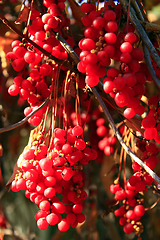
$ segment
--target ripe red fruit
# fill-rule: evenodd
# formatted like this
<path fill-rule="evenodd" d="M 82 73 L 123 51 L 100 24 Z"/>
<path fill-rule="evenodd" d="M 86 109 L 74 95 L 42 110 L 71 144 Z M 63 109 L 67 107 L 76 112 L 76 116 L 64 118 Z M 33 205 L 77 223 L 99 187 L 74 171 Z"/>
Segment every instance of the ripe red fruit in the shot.
<path fill-rule="evenodd" d="M 147 128 L 144 132 L 144 138 L 146 138 L 148 140 L 156 138 L 157 134 L 157 129 L 155 128 Z"/>
<path fill-rule="evenodd" d="M 53 203 L 52 206 L 52 210 L 53 212 L 63 214 L 65 211 L 65 207 L 64 203 L 60 202 L 55 203 L 57 202 Z"/>
<path fill-rule="evenodd" d="M 96 44 L 95 43 L 92 39 L 88 38 L 84 38 L 84 40 L 83 38 L 80 44 L 79 42 L 79 47 L 84 50 L 88 50 L 89 51 L 96 48 Z"/>
<path fill-rule="evenodd" d="M 115 95 L 115 101 L 117 105 L 117 106 L 122 107 L 126 106 L 127 105 L 129 101 L 129 97 L 127 92 L 123 91 L 119 92 Z"/>
<path fill-rule="evenodd" d="M 117 191 L 115 194 L 115 198 L 120 201 L 125 199 L 127 195 L 126 194 L 125 190 L 124 189 Z"/>
<path fill-rule="evenodd" d="M 126 108 L 124 112 L 125 113 L 123 113 L 125 118 L 130 119 L 134 117 L 135 115 L 135 110 L 132 108 Z"/>
<path fill-rule="evenodd" d="M 90 87 L 92 87 L 96 86 L 99 82 L 99 77 L 95 75 L 91 76 L 93 75 L 90 76 L 88 74 L 85 78 L 85 80 L 86 84 Z"/>
<path fill-rule="evenodd" d="M 83 223 L 85 220 L 85 215 L 82 213 L 78 213 L 80 214 L 76 214 L 78 224 L 79 223 Z"/>
<path fill-rule="evenodd" d="M 44 230 L 47 229 L 48 225 L 49 225 L 48 222 L 47 222 L 45 217 L 41 217 L 43 218 L 39 218 L 37 222 L 37 225 L 40 230 Z"/>
<path fill-rule="evenodd" d="M 58 215 L 54 213 L 49 213 L 51 214 L 47 215 L 46 219 L 47 223 L 51 225 L 55 225 L 58 224 L 59 220 L 59 219 Z"/>
<path fill-rule="evenodd" d="M 124 39 L 125 42 L 128 42 L 132 44 L 136 42 L 137 40 L 137 35 L 136 34 L 132 32 L 129 32 L 125 34 Z"/>
<path fill-rule="evenodd" d="M 106 21 L 106 22 L 113 21 L 116 19 L 116 15 L 114 11 L 110 10 L 109 10 L 105 11 L 105 12 L 103 16 Z"/>
<path fill-rule="evenodd" d="M 11 96 L 15 96 L 19 94 L 19 91 L 20 89 L 18 85 L 13 84 L 13 85 L 10 86 L 8 90 L 8 92 Z"/>
<path fill-rule="evenodd" d="M 104 18 L 99 16 L 100 17 L 95 18 L 92 24 L 93 24 L 93 27 L 99 31 L 100 30 L 104 27 L 105 23 L 105 22 Z"/>
<path fill-rule="evenodd" d="M 75 214 L 71 212 L 67 214 L 66 219 L 69 224 L 73 224 L 76 220 L 77 219 Z"/>
<path fill-rule="evenodd" d="M 156 121 L 154 117 L 152 116 L 146 116 L 142 121 L 142 127 L 145 129 L 150 128 L 154 128 L 156 124 Z"/>
<path fill-rule="evenodd" d="M 28 63 L 30 63 L 34 62 L 35 58 L 35 53 L 30 51 L 27 51 L 24 56 L 24 60 Z"/>
<path fill-rule="evenodd" d="M 62 219 L 60 222 L 59 224 L 58 222 L 58 229 L 62 232 L 66 232 L 69 228 L 70 226 L 66 219 Z"/>
<path fill-rule="evenodd" d="M 136 215 L 141 217 L 142 216 L 144 215 L 145 211 L 145 209 L 143 205 L 137 205 L 136 207 L 135 205 L 134 211 Z"/>
<path fill-rule="evenodd" d="M 86 13 L 89 13 L 92 9 L 92 5 L 89 3 L 83 2 L 81 5 L 81 10 Z"/>
<path fill-rule="evenodd" d="M 105 26 L 105 30 L 108 32 L 116 32 L 118 28 L 117 23 L 113 21 L 109 21 Z"/>
<path fill-rule="evenodd" d="M 109 32 L 111 33 L 106 33 L 104 36 L 104 38 L 106 42 L 106 43 L 110 44 L 114 44 L 117 40 L 117 37 L 115 33 Z"/>
<path fill-rule="evenodd" d="M 44 200 L 40 202 L 39 207 L 40 209 L 44 211 L 48 211 L 50 209 L 50 205 L 51 206 L 49 201 L 48 200 Z"/>
<path fill-rule="evenodd" d="M 73 204 L 72 211 L 76 214 L 81 213 L 83 209 L 83 208 L 81 204 L 75 204 L 74 206 Z"/>
<path fill-rule="evenodd" d="M 131 53 L 133 48 L 131 44 L 129 42 L 125 42 L 121 44 L 120 49 L 122 53 Z"/>
<path fill-rule="evenodd" d="M 113 87 L 117 89 L 118 90 L 122 90 L 124 88 L 125 84 L 125 79 L 122 77 L 116 77 L 113 81 Z"/>
<path fill-rule="evenodd" d="M 129 219 L 134 219 L 135 217 L 135 212 L 132 210 L 128 210 L 126 213 L 126 217 Z"/>
<path fill-rule="evenodd" d="M 80 126 L 75 126 L 72 130 L 72 134 L 75 136 L 79 136 L 83 134 L 83 128 Z"/>
<path fill-rule="evenodd" d="M 113 80 L 111 78 L 107 77 L 106 77 L 103 82 L 103 90 L 107 93 L 109 93 L 113 91 Z"/>
<path fill-rule="evenodd" d="M 122 217 L 126 212 L 125 207 L 121 206 L 120 208 L 114 211 L 115 216 L 118 217 Z"/>
<path fill-rule="evenodd" d="M 134 230 L 133 225 L 131 223 L 127 223 L 124 227 L 123 229 L 126 234 L 131 234 Z"/>
<path fill-rule="evenodd" d="M 25 62 L 23 58 L 19 58 L 14 60 L 13 61 L 11 64 L 15 71 L 19 71 L 18 72 L 23 70 L 24 66 L 25 66 Z"/>
<path fill-rule="evenodd" d="M 39 161 L 39 164 L 42 170 L 46 171 L 51 168 L 52 168 L 52 161 L 53 163 L 52 159 L 51 159 L 47 157 L 42 159 Z"/>
<path fill-rule="evenodd" d="M 144 181 L 139 181 L 135 184 L 135 188 L 137 192 L 141 192 L 145 190 L 146 185 Z"/>

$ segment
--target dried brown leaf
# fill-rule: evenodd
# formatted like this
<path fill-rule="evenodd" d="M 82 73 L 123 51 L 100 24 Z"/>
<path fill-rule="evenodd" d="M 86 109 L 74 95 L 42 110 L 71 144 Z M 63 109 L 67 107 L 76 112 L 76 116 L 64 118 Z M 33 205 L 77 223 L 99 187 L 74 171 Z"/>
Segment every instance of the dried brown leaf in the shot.
<path fill-rule="evenodd" d="M 19 13 L 17 20 L 16 19 L 15 24 L 22 24 L 22 22 L 27 22 L 29 10 L 23 3 Z"/>
<path fill-rule="evenodd" d="M 142 120 L 135 117 L 134 118 L 127 120 L 127 119 L 124 121 L 128 128 L 132 129 L 134 131 L 132 132 L 136 132 L 139 131 L 143 137 L 144 129 L 141 128 L 141 122 Z"/>
<path fill-rule="evenodd" d="M 20 168 L 18 166 L 17 161 L 16 164 L 14 166 L 13 172 L 11 176 L 6 185 L 6 187 L 10 188 L 8 189 L 10 190 L 11 185 L 14 180 L 17 173 Z"/>
<path fill-rule="evenodd" d="M 70 81 L 69 90 L 69 94 L 73 97 L 77 96 L 76 95 L 76 93 L 75 84 L 72 82 L 74 81 Z"/>
<path fill-rule="evenodd" d="M 32 130 L 31 130 L 29 139 L 28 144 L 29 147 L 31 147 L 33 142 L 37 139 L 37 137 L 41 135 L 41 128 L 42 128 L 41 124 L 39 125 L 35 128 Z"/>
<path fill-rule="evenodd" d="M 102 164 L 102 165 L 100 173 L 100 177 L 102 182 L 104 186 L 104 188 L 106 192 L 109 199 L 113 199 L 113 195 L 110 191 L 110 186 L 113 182 L 113 176 L 114 174 L 113 167 L 117 166 L 115 165 L 115 160 L 112 155 L 108 156 L 105 155 L 104 160 Z M 116 162 L 118 162 L 118 160 L 117 158 Z M 117 157 L 118 159 L 118 155 Z"/>
<path fill-rule="evenodd" d="M 79 5 L 73 0 L 68 0 L 69 3 L 72 11 L 72 14 L 77 23 L 81 28 L 84 27 L 81 20 L 82 20 L 82 19 L 85 15 L 84 11 L 83 13 Z"/>

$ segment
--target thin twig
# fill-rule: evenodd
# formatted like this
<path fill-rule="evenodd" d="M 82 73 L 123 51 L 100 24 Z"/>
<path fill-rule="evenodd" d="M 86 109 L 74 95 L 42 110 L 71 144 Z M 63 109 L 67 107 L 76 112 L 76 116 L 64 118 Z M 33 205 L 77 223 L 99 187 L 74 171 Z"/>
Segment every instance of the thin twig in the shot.
<path fill-rule="evenodd" d="M 140 22 L 147 32 L 151 32 L 152 31 L 156 32 L 160 32 L 160 25 L 156 24 L 143 21 L 140 21 Z"/>
<path fill-rule="evenodd" d="M 147 13 L 144 6 L 143 1 L 144 0 L 137 0 L 137 3 L 145 20 L 148 21 L 148 18 Z"/>
<path fill-rule="evenodd" d="M 27 116 L 18 122 L 12 125 L 2 128 L 0 128 L 0 133 L 6 132 L 14 129 L 22 125 L 26 122 L 27 122 L 28 119 L 32 116 L 38 111 L 46 105 L 49 101 L 49 96 L 43 103 L 32 112 Z"/>
<path fill-rule="evenodd" d="M 147 64 L 148 70 L 152 78 L 156 84 L 159 89 L 160 89 L 160 80 L 156 75 L 155 71 L 152 64 L 150 56 L 149 51 L 145 44 L 143 44 L 143 48 L 145 60 L 146 64 Z"/>
<path fill-rule="evenodd" d="M 135 9 L 136 12 L 138 17 L 141 21 L 140 22 L 144 28 L 146 32 L 147 31 L 150 32 L 148 31 L 160 32 L 160 25 L 148 22 L 148 20 L 146 16 L 146 13 L 145 13 L 143 8 L 141 4 L 140 4 L 138 0 L 138 2 L 134 0 L 132 0 L 132 4 Z"/>
<path fill-rule="evenodd" d="M 130 157 L 136 162 L 143 168 L 144 168 L 149 175 L 159 184 L 160 184 L 160 178 L 143 162 L 137 157 L 125 143 L 114 122 L 107 108 L 99 94 L 95 87 L 93 87 L 91 88 L 94 94 L 103 110 L 103 111 L 109 122 L 117 138 L 122 146 Z"/>
<path fill-rule="evenodd" d="M 132 23 L 135 27 L 137 31 L 141 37 L 142 40 L 146 45 L 151 54 L 153 59 L 157 65 L 160 70 L 160 58 L 156 50 L 147 34 L 144 29 L 136 15 L 136 13 L 131 5 L 130 12 L 130 19 Z M 121 4 L 123 8 L 127 15 L 128 11 L 128 2 L 125 0 L 120 0 Z"/>
<path fill-rule="evenodd" d="M 133 0 L 131 1 L 133 8 L 134 6 L 134 8 L 139 19 L 144 19 L 144 17 L 142 13 L 141 9 L 140 9 L 138 4 L 137 1 Z M 145 18 L 145 20 L 146 20 L 146 19 Z"/>

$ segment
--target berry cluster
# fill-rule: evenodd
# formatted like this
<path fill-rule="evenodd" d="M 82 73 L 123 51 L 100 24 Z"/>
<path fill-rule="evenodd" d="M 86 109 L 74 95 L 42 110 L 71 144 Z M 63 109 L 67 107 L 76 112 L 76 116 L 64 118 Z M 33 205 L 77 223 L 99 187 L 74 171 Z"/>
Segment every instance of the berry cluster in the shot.
<path fill-rule="evenodd" d="M 36 213 L 35 218 L 37 222 L 37 226 L 42 230 L 45 230 L 49 225 L 54 225 L 58 224 L 58 229 L 61 231 L 67 231 L 71 225 L 71 227 L 76 227 L 78 223 L 82 223 L 85 219 L 85 215 L 82 213 L 83 207 L 83 202 L 86 198 L 87 194 L 83 189 L 83 184 L 84 178 L 82 170 L 84 165 L 88 164 L 89 161 L 96 159 L 97 155 L 96 151 L 88 146 L 83 139 L 83 128 L 80 126 L 74 126 L 76 127 L 65 130 L 58 128 L 54 129 L 54 137 L 51 146 L 48 148 L 46 144 L 42 142 L 43 138 L 41 134 L 33 141 L 31 145 L 26 148 L 21 155 L 18 164 L 19 169 L 12 184 L 12 191 L 16 192 L 20 190 L 25 190 L 25 196 L 35 203 L 36 203 L 40 210 Z M 59 194 L 62 194 L 62 200 L 59 199 Z M 64 219 L 64 212 L 66 216 Z"/>
<path fill-rule="evenodd" d="M 49 61 L 45 55 L 46 52 L 59 59 L 68 59 L 68 54 L 55 37 L 54 33 L 67 26 L 69 23 L 68 19 L 64 17 L 62 13 L 65 7 L 64 1 L 57 1 L 57 5 L 54 1 L 43 1 L 44 6 L 48 8 L 48 12 L 40 16 L 40 13 L 36 10 L 32 10 L 30 27 L 29 25 L 28 30 L 30 40 L 35 43 L 42 48 L 45 52 L 39 50 L 30 43 L 27 42 L 23 39 L 22 41 L 16 40 L 12 42 L 12 52 L 8 52 L 6 56 L 9 61 L 10 59 L 11 64 L 15 71 L 19 72 L 18 76 L 14 78 L 14 83 L 9 87 L 8 91 L 11 96 L 15 96 L 19 94 L 21 98 L 29 103 L 30 107 L 26 108 L 24 113 L 26 116 L 30 113 L 37 107 L 42 104 L 49 95 L 50 95 L 51 91 L 51 79 L 54 79 L 56 74 L 56 63 Z M 41 120 L 46 109 L 44 108 L 38 112 L 31 117 L 28 122 L 33 125 L 38 126 Z M 74 42 L 72 38 L 68 36 L 66 40 L 73 48 Z M 25 71 L 29 65 L 29 72 Z"/>
<path fill-rule="evenodd" d="M 152 177 L 143 169 L 135 162 L 133 162 L 132 167 L 134 173 L 126 182 L 125 186 L 123 188 L 119 183 L 113 184 L 110 187 L 110 191 L 115 194 L 115 199 L 120 202 L 122 202 L 123 205 L 118 208 L 115 212 L 115 216 L 119 218 L 119 223 L 124 226 L 123 229 L 125 233 L 129 234 L 135 231 L 136 234 L 139 235 L 143 232 L 143 227 L 141 221 L 141 219 L 145 212 L 145 207 L 144 209 L 143 202 L 142 193 L 144 194 L 148 189 L 148 188 L 153 182 L 154 181 Z M 155 166 L 159 162 L 157 156 L 156 156 L 159 152 L 159 150 L 156 145 L 155 143 L 148 143 L 147 145 L 145 141 L 140 141 L 138 142 L 137 143 L 137 147 L 143 152 L 143 156 L 141 158 L 144 163 L 151 169 L 153 170 Z"/>
<path fill-rule="evenodd" d="M 109 9 L 106 4 L 105 10 L 102 8 L 96 12 L 96 8 L 94 4 L 84 3 L 81 6 L 82 11 L 86 12 L 87 14 L 82 20 L 83 24 L 87 27 L 84 33 L 85 38 L 80 40 L 79 46 L 82 50 L 80 54 L 80 60 L 81 60 L 77 66 L 78 70 L 83 73 L 87 73 L 85 80 L 86 84 L 91 87 L 96 86 L 99 81 L 99 77 L 104 77 L 106 73 L 105 67 L 109 66 L 111 62 L 111 59 L 115 53 L 115 49 L 114 45 L 117 39 L 116 34 L 118 27 L 116 21 L 116 16 L 115 12 Z M 119 7 L 120 5 L 114 6 Z"/>
<path fill-rule="evenodd" d="M 91 87 L 96 86 L 99 81 L 99 77 L 108 76 L 103 79 L 103 90 L 113 98 L 119 107 L 127 107 L 124 111 L 124 118 L 133 118 L 136 114 L 140 115 L 144 113 L 144 107 L 140 104 L 139 100 L 145 92 L 144 83 L 145 85 L 146 80 L 151 80 L 145 63 L 141 63 L 144 57 L 144 52 L 139 48 L 135 46 L 139 39 L 132 25 L 124 28 L 123 32 L 119 32 L 117 23 L 119 19 L 119 15 L 118 11 L 120 7 L 119 3 L 116 5 L 112 2 L 114 10 L 110 10 L 107 5 L 99 10 L 95 10 L 94 4 L 84 3 L 80 6 L 82 10 L 88 14 L 82 19 L 83 24 L 87 27 L 84 33 L 85 38 L 79 42 L 79 46 L 82 50 L 80 54 L 80 62 L 77 67 L 80 72 L 87 73 L 85 80 L 86 84 Z M 109 67 L 111 63 L 111 58 L 119 64 L 119 70 L 115 68 L 109 68 L 106 72 L 106 67 Z"/>
<path fill-rule="evenodd" d="M 148 116 L 144 117 L 142 121 L 142 127 L 145 129 L 144 134 L 144 138 L 148 140 L 154 139 L 159 145 L 160 141 L 160 124 L 159 120 L 160 112 L 159 100 L 159 96 L 153 96 L 149 99 L 148 103 L 149 109 Z"/>
<path fill-rule="evenodd" d="M 11 96 L 16 96 L 14 95 L 20 94 L 21 98 L 24 98 L 22 99 L 27 100 L 30 105 L 30 107 L 26 107 L 24 111 L 25 116 L 29 115 L 32 111 L 34 111 L 37 107 L 41 105 L 50 94 L 50 90 L 42 77 L 39 76 L 39 74 L 38 70 L 34 70 L 30 72 L 30 76 L 33 76 L 26 79 L 23 79 L 22 76 L 18 76 L 14 78 L 14 84 L 13 84 L 9 87 L 8 91 Z M 40 110 L 31 117 L 28 120 L 29 123 L 33 125 L 38 126 L 40 123 L 44 113 L 46 112 L 46 109 L 47 105 Z M 46 66 L 50 66 L 48 65 L 46 64 Z M 38 75 L 39 77 L 37 80 Z"/>
<path fill-rule="evenodd" d="M 104 127 L 105 122 L 104 118 L 98 118 L 96 122 L 97 128 L 96 132 L 99 137 L 103 137 L 103 139 L 102 139 L 98 142 L 98 146 L 100 150 L 104 151 L 105 156 L 106 155 L 110 155 L 114 153 L 114 147 L 113 147 L 116 143 L 117 140 L 115 136 L 111 136 L 109 132 L 109 128 L 105 126 Z"/>

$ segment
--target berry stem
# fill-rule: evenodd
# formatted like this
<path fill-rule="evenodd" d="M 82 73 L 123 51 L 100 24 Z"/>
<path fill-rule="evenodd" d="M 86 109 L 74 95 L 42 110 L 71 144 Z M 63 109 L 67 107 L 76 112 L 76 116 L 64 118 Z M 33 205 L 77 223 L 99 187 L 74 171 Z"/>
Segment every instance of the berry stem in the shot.
<path fill-rule="evenodd" d="M 129 0 L 128 10 L 127 17 L 127 22 L 126 27 L 127 25 L 126 30 L 126 34 L 128 32 L 129 20 L 130 10 L 131 0 Z"/>
<path fill-rule="evenodd" d="M 99 94 L 95 87 L 92 87 L 92 90 L 94 94 L 102 108 L 104 112 L 104 113 L 108 120 L 117 138 L 122 146 L 129 156 L 143 168 L 145 169 L 147 173 L 149 173 L 152 178 L 159 184 L 160 184 L 160 178 L 143 162 L 136 156 L 126 144 L 123 140 L 123 139 L 116 126 L 107 108 Z"/>

